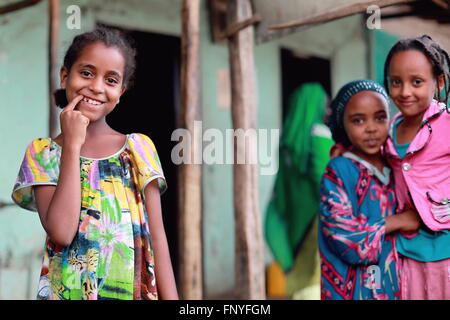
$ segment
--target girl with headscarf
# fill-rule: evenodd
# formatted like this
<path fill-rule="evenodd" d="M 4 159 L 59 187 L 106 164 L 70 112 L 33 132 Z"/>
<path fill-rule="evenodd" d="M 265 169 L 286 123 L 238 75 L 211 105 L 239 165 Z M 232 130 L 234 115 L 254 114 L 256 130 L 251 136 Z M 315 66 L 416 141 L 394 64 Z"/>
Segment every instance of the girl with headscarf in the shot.
<path fill-rule="evenodd" d="M 400 262 L 395 246 L 395 231 L 411 232 L 418 229 L 419 223 L 417 215 L 412 209 L 396 214 L 396 203 L 393 176 L 381 153 L 381 148 L 388 136 L 389 124 L 388 97 L 382 86 L 372 80 L 358 80 L 346 84 L 338 93 L 331 105 L 332 111 L 329 124 L 335 143 L 341 143 L 348 151 L 329 162 L 322 179 L 318 235 L 321 264 L 321 299 L 351 300 L 372 299 L 380 300 L 391 299 L 400 299 L 399 272 Z"/>

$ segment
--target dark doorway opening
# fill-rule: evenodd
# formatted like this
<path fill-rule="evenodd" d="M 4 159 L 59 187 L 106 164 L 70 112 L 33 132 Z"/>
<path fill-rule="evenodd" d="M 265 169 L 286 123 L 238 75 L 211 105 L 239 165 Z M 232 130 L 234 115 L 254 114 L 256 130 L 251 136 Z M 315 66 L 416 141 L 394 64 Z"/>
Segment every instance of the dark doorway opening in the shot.
<path fill-rule="evenodd" d="M 281 51 L 282 86 L 283 122 L 288 111 L 290 95 L 302 84 L 310 82 L 316 82 L 320 83 L 330 98 L 331 94 L 330 61 L 316 57 L 303 57 L 296 55 L 293 51 L 282 48 Z"/>
<path fill-rule="evenodd" d="M 178 141 L 171 141 L 171 134 L 177 127 L 179 104 L 179 90 L 180 38 L 172 36 L 129 30 L 119 29 L 128 35 L 134 42 L 137 52 L 135 77 L 133 86 L 123 94 L 117 107 L 107 118 L 108 124 L 114 129 L 124 134 L 133 133 L 141 133 L 150 137 L 155 144 L 163 169 L 169 189 L 161 198 L 163 218 L 172 262 L 176 279 L 178 282 L 178 268 L 179 264 L 178 253 L 178 190 L 177 167 L 171 160 L 171 151 Z"/>

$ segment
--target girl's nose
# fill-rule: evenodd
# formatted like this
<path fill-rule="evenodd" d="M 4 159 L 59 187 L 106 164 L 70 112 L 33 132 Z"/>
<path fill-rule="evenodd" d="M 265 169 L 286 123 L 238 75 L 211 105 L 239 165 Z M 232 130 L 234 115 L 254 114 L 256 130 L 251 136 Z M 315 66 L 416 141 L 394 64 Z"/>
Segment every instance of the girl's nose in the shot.
<path fill-rule="evenodd" d="M 366 128 L 365 126 L 365 131 L 368 132 L 375 132 L 377 130 L 377 126 L 376 126 L 375 122 L 371 121 L 368 121 L 367 124 Z"/>
<path fill-rule="evenodd" d="M 402 97 L 407 97 L 411 95 L 411 93 L 410 86 L 406 84 L 402 86 L 400 93 Z"/>
<path fill-rule="evenodd" d="M 89 88 L 92 92 L 97 93 L 102 93 L 104 90 L 104 86 L 103 79 L 102 79 L 99 77 L 92 79 L 91 84 L 90 82 Z"/>

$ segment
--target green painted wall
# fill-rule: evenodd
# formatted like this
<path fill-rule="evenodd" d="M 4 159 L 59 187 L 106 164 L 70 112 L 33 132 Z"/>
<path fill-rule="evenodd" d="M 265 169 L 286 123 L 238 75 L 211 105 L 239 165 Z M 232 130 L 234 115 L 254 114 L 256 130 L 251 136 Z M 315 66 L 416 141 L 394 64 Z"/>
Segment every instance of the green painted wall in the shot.
<path fill-rule="evenodd" d="M 234 223 L 232 165 L 204 165 L 203 170 L 203 215 L 204 258 L 205 274 L 205 293 L 207 297 L 228 297 L 233 294 L 234 282 Z M 281 92 L 279 54 L 278 44 L 270 43 L 255 47 L 255 64 L 257 80 L 257 88 L 258 110 L 257 125 L 259 129 L 279 129 L 281 122 Z M 228 129 L 232 129 L 231 110 L 219 107 L 217 100 L 217 72 L 222 69 L 229 69 L 228 54 L 228 48 L 224 45 L 215 45 L 208 41 L 202 41 L 202 62 L 203 109 L 204 130 L 208 128 L 218 128 L 223 133 Z M 263 214 L 271 192 L 275 175 L 259 175 L 259 200 L 261 212 Z M 209 28 L 202 28 L 202 39 L 209 39 Z M 205 11 L 202 12 L 202 25 L 208 26 Z M 277 146 L 275 146 L 274 159 L 278 159 Z"/>
<path fill-rule="evenodd" d="M 375 80 L 381 84 L 383 84 L 384 80 L 384 64 L 389 51 L 392 47 L 400 38 L 397 36 L 386 32 L 382 30 L 374 30 L 368 32 L 368 36 L 371 50 L 370 61 L 371 78 Z M 393 116 L 399 111 L 395 104 L 390 100 L 390 115 Z"/>
<path fill-rule="evenodd" d="M 44 76 L 47 72 L 47 50 L 46 46 L 47 30 L 46 7 L 43 3 L 36 6 L 6 15 L 0 16 L 0 94 L 2 98 L 0 104 L 0 136 L 3 142 L 3 149 L 0 160 L 0 200 L 6 202 L 12 202 L 10 196 L 26 146 L 34 136 L 47 136 L 47 80 Z M 43 252 L 44 242 L 44 233 L 36 214 L 12 206 L 0 209 L 0 299 L 18 299 L 31 298 L 35 297 L 39 276 L 39 267 Z"/>

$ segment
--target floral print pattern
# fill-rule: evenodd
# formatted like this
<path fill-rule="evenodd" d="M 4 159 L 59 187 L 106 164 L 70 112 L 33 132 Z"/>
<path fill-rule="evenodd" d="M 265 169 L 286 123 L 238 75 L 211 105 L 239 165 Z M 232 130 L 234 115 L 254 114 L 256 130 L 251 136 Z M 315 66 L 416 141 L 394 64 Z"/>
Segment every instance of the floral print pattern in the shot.
<path fill-rule="evenodd" d="M 129 134 L 124 147 L 114 155 L 103 159 L 92 159 L 80 157 L 81 208 L 78 232 L 69 247 L 58 247 L 47 237 L 38 291 L 38 299 L 60 300 L 65 299 L 158 299 L 154 270 L 154 259 L 149 229 L 149 222 L 144 203 L 144 188 L 151 181 L 157 178 L 161 193 L 166 190 L 165 180 L 155 146 L 147 136 L 140 134 Z M 57 185 L 58 181 L 61 152 L 61 148 L 55 141 L 45 138 L 34 139 L 27 149 L 12 195 L 13 200 L 20 206 L 28 210 L 37 211 L 32 187 L 36 185 Z"/>
<path fill-rule="evenodd" d="M 321 187 L 321 204 L 319 224 L 319 245 L 321 260 L 321 293 L 322 299 L 343 299 L 348 300 L 371 299 L 399 299 L 400 295 L 399 276 L 399 259 L 395 247 L 395 236 L 385 233 L 385 218 L 394 214 L 396 206 L 393 179 L 386 184 L 382 183 L 371 170 L 357 160 L 344 157 L 338 157 L 330 161 L 323 177 Z"/>

